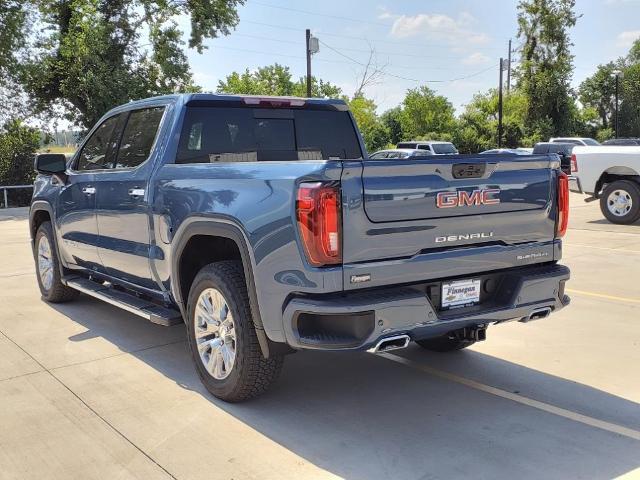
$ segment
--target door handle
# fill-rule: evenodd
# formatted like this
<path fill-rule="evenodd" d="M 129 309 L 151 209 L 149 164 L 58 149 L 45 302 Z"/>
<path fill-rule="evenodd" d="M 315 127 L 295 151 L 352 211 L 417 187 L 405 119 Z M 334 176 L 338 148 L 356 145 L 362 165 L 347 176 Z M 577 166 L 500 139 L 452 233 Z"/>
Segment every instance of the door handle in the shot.
<path fill-rule="evenodd" d="M 90 195 L 92 195 L 96 193 L 96 191 L 95 187 L 83 187 L 82 190 L 83 193 Z"/>
<path fill-rule="evenodd" d="M 141 197 L 145 195 L 145 189 L 138 188 L 134 188 L 129 190 L 129 195 L 133 197 Z"/>

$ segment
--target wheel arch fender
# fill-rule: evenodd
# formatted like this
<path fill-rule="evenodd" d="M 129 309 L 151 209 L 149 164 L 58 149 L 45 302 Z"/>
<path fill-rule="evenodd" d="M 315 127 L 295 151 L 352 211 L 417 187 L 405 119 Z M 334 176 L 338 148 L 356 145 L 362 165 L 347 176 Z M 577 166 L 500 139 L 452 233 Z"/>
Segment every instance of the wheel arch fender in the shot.
<path fill-rule="evenodd" d="M 171 245 L 171 293 L 181 311 L 183 317 L 188 322 L 187 299 L 183 297 L 183 285 L 181 285 L 181 261 L 183 253 L 190 240 L 195 236 L 202 236 L 221 237 L 231 240 L 237 245 L 242 261 L 247 287 L 250 305 L 254 324 L 263 355 L 268 359 L 270 350 L 269 346 L 270 342 L 265 334 L 259 306 L 254 277 L 255 260 L 249 245 L 249 241 L 246 233 L 240 224 L 235 220 L 226 216 L 197 215 L 188 217 L 183 221 L 173 237 Z"/>
<path fill-rule="evenodd" d="M 640 174 L 635 170 L 627 166 L 610 166 L 598 177 L 594 191 L 597 196 L 606 184 L 618 180 L 628 180 L 640 184 Z"/>
<path fill-rule="evenodd" d="M 50 203 L 46 201 L 42 200 L 37 200 L 32 203 L 30 208 L 29 215 L 29 222 L 30 236 L 33 243 L 34 238 L 37 231 L 36 220 L 39 213 L 43 212 L 47 213 L 52 223 L 54 222 L 54 216 L 53 209 Z"/>
<path fill-rule="evenodd" d="M 56 231 L 54 211 L 53 207 L 48 201 L 42 200 L 37 200 L 31 203 L 29 214 L 29 227 L 32 250 L 35 255 L 35 240 L 38 228 L 42 222 L 38 223 L 36 221 L 39 215 L 43 212 L 47 213 L 52 226 L 52 239 L 59 263 L 60 275 L 63 279 L 65 275 L 64 264 L 64 258 L 61 254 L 58 242 L 58 236 Z"/>

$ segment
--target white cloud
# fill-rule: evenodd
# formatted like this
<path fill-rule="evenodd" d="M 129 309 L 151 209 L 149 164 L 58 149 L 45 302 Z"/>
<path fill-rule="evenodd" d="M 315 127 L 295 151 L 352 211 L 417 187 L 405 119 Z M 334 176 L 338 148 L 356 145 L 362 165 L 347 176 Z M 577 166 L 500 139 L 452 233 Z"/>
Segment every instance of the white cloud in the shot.
<path fill-rule="evenodd" d="M 640 39 L 640 30 L 636 30 L 632 31 L 625 31 L 620 33 L 617 37 L 617 46 L 627 48 L 632 46 L 635 40 Z"/>
<path fill-rule="evenodd" d="M 487 64 L 491 59 L 486 55 L 480 52 L 476 52 L 469 55 L 462 60 L 462 64 L 469 66 L 475 66 Z"/>
<path fill-rule="evenodd" d="M 489 36 L 485 33 L 474 31 L 473 26 L 477 23 L 475 18 L 468 12 L 462 12 L 455 18 L 442 14 L 435 13 L 431 14 L 423 13 L 415 15 L 395 15 L 385 10 L 380 16 L 389 19 L 394 18 L 390 34 L 396 38 L 406 38 L 420 36 L 447 42 L 453 45 L 467 44 L 475 45 L 486 44 L 489 40 Z"/>

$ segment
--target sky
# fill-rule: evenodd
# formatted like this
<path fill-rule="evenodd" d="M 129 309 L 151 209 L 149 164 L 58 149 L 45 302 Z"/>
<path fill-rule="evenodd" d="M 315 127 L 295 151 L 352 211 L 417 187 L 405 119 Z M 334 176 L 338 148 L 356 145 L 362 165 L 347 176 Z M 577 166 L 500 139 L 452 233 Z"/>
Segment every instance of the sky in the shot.
<path fill-rule="evenodd" d="M 352 95 L 373 47 L 377 65 L 383 66 L 386 74 L 378 83 L 367 88 L 364 94 L 376 102 L 379 113 L 400 103 L 407 89 L 426 85 L 448 98 L 459 114 L 475 93 L 497 86 L 499 57 L 507 57 L 509 39 L 513 40 L 513 49 L 521 43 L 517 38 L 517 0 L 398 0 L 394 1 L 360 0 L 289 1 L 281 0 L 248 0 L 238 11 L 240 22 L 229 36 L 206 41 L 207 48 L 202 55 L 191 49 L 188 54 L 195 81 L 205 89 L 215 91 L 219 80 L 233 71 L 242 71 L 278 62 L 289 67 L 295 79 L 305 75 L 305 28 L 320 40 L 320 51 L 312 57 L 312 75 L 337 85 L 348 95 Z M 626 54 L 633 41 L 640 36 L 640 0 L 576 0 L 576 13 L 581 16 L 571 32 L 575 68 L 572 83 L 576 87 L 601 64 Z M 517 62 L 517 52 L 512 59 Z"/>

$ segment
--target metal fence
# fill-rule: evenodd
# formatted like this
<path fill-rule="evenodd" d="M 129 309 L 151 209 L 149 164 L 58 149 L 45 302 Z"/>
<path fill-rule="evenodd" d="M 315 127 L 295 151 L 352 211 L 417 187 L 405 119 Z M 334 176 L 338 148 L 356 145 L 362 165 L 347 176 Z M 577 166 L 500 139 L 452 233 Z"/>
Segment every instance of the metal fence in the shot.
<path fill-rule="evenodd" d="M 3 206 L 4 209 L 9 208 L 8 199 L 8 190 L 28 189 L 32 189 L 34 185 L 28 185 L 6 186 L 1 186 L 0 184 L 0 190 L 4 191 L 3 192 L 3 196 L 2 197 L 4 201 Z"/>

